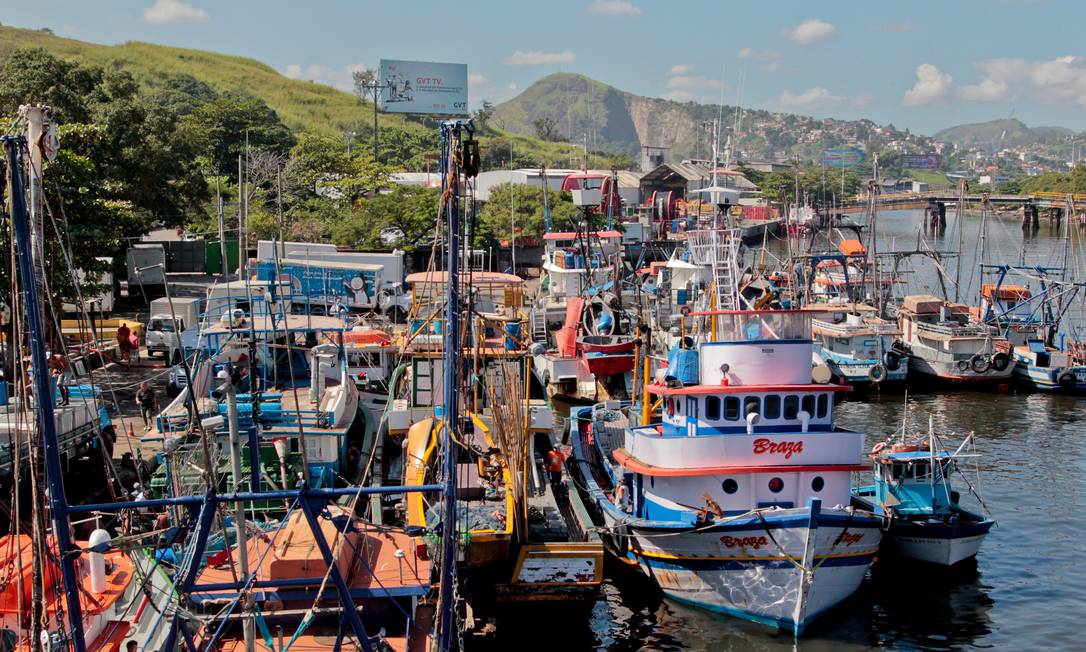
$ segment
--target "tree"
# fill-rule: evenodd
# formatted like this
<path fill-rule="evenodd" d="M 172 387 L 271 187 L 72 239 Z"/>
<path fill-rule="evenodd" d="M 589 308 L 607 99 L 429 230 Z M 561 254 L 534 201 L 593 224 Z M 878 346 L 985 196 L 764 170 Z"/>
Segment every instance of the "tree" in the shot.
<path fill-rule="evenodd" d="M 245 151 L 246 147 L 286 153 L 294 144 L 295 140 L 289 129 L 280 121 L 276 112 L 259 98 L 233 93 L 227 93 L 200 105 L 189 115 L 184 118 L 184 125 L 191 131 L 206 159 L 209 167 L 215 173 L 226 176 L 236 183 L 237 177 L 238 157 Z"/>
<path fill-rule="evenodd" d="M 16 50 L 9 55 L 0 68 L 0 116 L 14 117 L 20 104 L 44 104 L 52 107 L 55 120 L 59 122 L 87 122 L 90 117 L 90 102 L 103 74 L 102 69 L 78 64 L 56 58 L 43 48 L 28 48 Z"/>
<path fill-rule="evenodd" d="M 410 251 L 421 245 L 429 246 L 428 239 L 432 235 L 438 212 L 439 189 L 396 185 L 388 192 L 384 192 L 362 201 L 349 219 L 332 226 L 332 240 L 336 245 L 356 247 L 385 247 L 392 246 Z"/>
<path fill-rule="evenodd" d="M 535 132 L 537 138 L 546 141 L 555 141 L 559 140 L 557 129 L 557 123 L 554 118 L 543 116 L 532 121 Z"/>
<path fill-rule="evenodd" d="M 373 87 L 378 81 L 378 73 L 375 69 L 364 68 L 359 70 L 355 70 L 352 74 L 355 95 L 361 100 L 371 102 L 373 101 Z"/>
<path fill-rule="evenodd" d="M 477 129 L 482 130 L 486 129 L 495 112 L 495 106 L 490 102 L 484 99 L 480 108 L 475 111 L 472 116 Z"/>
<path fill-rule="evenodd" d="M 476 241 L 480 245 L 511 240 L 511 220 L 515 222 L 518 238 L 525 237 L 540 238 L 546 229 L 541 188 L 533 185 L 504 183 L 492 188 L 479 220 Z M 557 229 L 570 229 L 583 222 L 583 214 L 573 203 L 569 193 L 547 189 L 547 195 L 552 224 Z M 511 216 L 511 202 L 513 210 L 515 218 Z"/>

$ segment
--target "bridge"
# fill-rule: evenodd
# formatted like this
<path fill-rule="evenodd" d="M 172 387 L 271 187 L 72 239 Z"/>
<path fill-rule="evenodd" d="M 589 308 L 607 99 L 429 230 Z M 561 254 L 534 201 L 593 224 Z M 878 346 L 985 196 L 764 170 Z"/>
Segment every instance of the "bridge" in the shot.
<path fill-rule="evenodd" d="M 964 195 L 965 203 L 980 206 L 986 201 L 991 205 L 1001 205 L 1034 206 L 1038 208 L 1065 211 L 1070 200 L 1072 207 L 1082 206 L 1086 208 L 1086 194 L 1073 194 L 1050 192 L 1038 192 L 1029 194 L 1000 194 L 982 193 Z M 878 197 L 879 208 L 904 209 L 926 209 L 937 204 L 955 204 L 962 198 L 950 188 L 919 192 L 881 193 Z M 868 208 L 868 199 L 866 195 L 857 195 L 841 206 L 840 211 L 848 213 L 862 212 Z"/>

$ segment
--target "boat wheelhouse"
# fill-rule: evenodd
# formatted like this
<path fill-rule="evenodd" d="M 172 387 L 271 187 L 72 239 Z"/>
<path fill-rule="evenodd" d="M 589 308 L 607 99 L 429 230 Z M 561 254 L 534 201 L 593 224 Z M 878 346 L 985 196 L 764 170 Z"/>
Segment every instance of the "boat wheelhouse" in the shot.
<path fill-rule="evenodd" d="M 569 299 L 600 293 L 612 289 L 616 280 L 616 273 L 622 257 L 622 234 L 617 230 L 592 232 L 549 232 L 544 234 L 544 251 L 542 265 L 543 278 L 540 283 L 539 308 L 544 314 L 548 323 L 560 323 L 565 314 L 565 305 Z"/>
<path fill-rule="evenodd" d="M 1008 379 L 1013 371 L 1009 354 L 1010 344 L 991 327 L 971 320 L 968 307 L 962 304 L 947 302 L 930 295 L 909 295 L 904 298 L 898 312 L 898 322 L 901 333 L 901 347 L 909 356 L 909 372 L 932 377 L 944 381 L 958 383 L 973 383 L 994 382 Z"/>
<path fill-rule="evenodd" d="M 572 427 L 579 455 L 598 460 L 605 473 L 587 486 L 605 523 L 623 526 L 632 542 L 618 553 L 637 562 L 671 599 L 800 632 L 814 619 L 858 589 L 879 546 L 881 519 L 850 506 L 850 473 L 862 469 L 863 434 L 833 426 L 833 396 L 849 387 L 811 382 L 810 314 L 800 311 L 716 311 L 691 317 L 713 317 L 716 340 L 697 344 L 693 384 L 676 381 L 646 385 L 647 401 L 654 395 L 661 403 L 661 420 L 625 428 L 622 439 L 594 435 L 580 411 Z"/>
<path fill-rule="evenodd" d="M 842 306 L 841 312 L 835 312 L 812 319 L 812 332 L 815 343 L 815 363 L 827 365 L 835 379 L 854 385 L 876 385 L 886 382 L 905 381 L 908 369 L 908 357 L 895 350 L 894 345 L 901 333 L 895 324 L 873 316 L 866 316 Z"/>
<path fill-rule="evenodd" d="M 858 488 L 852 500 L 857 506 L 886 516 L 890 521 L 885 541 L 899 556 L 940 565 L 951 566 L 974 557 L 995 521 L 961 506 L 959 493 L 953 489 L 950 477 L 958 469 L 957 461 L 963 455 L 937 448 L 932 438 L 924 446 L 899 442 L 877 444 L 872 452 L 874 484 Z"/>

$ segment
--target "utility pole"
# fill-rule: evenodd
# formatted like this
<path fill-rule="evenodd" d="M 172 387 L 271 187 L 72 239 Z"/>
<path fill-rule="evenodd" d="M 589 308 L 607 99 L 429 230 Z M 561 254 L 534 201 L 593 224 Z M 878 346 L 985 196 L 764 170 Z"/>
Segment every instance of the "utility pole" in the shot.
<path fill-rule="evenodd" d="M 281 176 L 281 167 L 277 166 L 276 186 L 277 194 L 277 205 L 278 231 L 280 246 L 280 255 L 285 258 L 285 246 L 284 223 L 284 219 L 282 207 Z"/>
<path fill-rule="evenodd" d="M 218 231 L 220 244 L 221 266 L 221 274 L 224 280 L 229 277 L 228 262 L 228 254 L 225 233 L 224 206 L 221 191 L 221 182 L 219 176 L 216 176 L 216 188 Z"/>
<path fill-rule="evenodd" d="M 511 137 L 509 141 L 510 149 L 510 158 L 509 162 L 510 168 L 510 175 L 509 179 L 510 187 L 510 195 L 511 237 L 510 241 L 512 274 L 516 275 L 516 252 L 515 215 L 515 201 L 513 175 L 513 142 Z"/>
<path fill-rule="evenodd" d="M 244 278 L 245 274 L 246 260 L 245 261 L 247 248 L 245 240 L 246 202 L 245 198 L 246 194 L 243 161 L 243 155 L 239 153 L 238 160 L 238 185 L 239 195 L 238 218 L 238 241 L 239 263 L 239 278 Z"/>

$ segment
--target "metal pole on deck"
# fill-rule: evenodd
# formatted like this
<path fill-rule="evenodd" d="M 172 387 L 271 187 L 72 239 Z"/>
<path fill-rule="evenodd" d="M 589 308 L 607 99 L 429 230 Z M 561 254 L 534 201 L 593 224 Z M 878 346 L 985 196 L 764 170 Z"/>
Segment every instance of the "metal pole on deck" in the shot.
<path fill-rule="evenodd" d="M 241 451 L 238 410 L 236 392 L 228 373 L 224 370 L 219 372 L 219 378 L 223 383 L 221 387 L 226 399 L 232 477 L 233 483 L 232 491 L 236 493 L 241 490 L 242 478 Z M 247 582 L 249 575 L 249 569 L 247 545 L 246 519 L 244 502 L 239 500 L 235 505 L 235 527 L 239 565 L 242 583 Z M 242 601 L 244 613 L 243 624 L 244 641 L 247 652 L 255 652 L 255 623 L 251 615 L 252 606 L 251 593 L 247 592 Z M 251 491 L 258 491 L 260 487 L 252 487 Z"/>
<path fill-rule="evenodd" d="M 82 611 L 80 600 L 80 587 L 75 567 L 76 550 L 71 541 L 69 519 L 55 419 L 53 387 L 47 370 L 43 322 L 39 295 L 36 290 L 37 277 L 31 254 L 32 246 L 19 153 L 28 142 L 22 137 L 3 137 L 8 173 L 8 185 L 11 197 L 11 217 L 18 246 L 18 262 L 23 281 L 21 286 L 29 327 L 31 357 L 34 370 L 33 378 L 38 420 L 43 445 L 51 513 L 60 560 L 73 652 L 85 652 L 86 648 L 83 632 Z M 36 647 L 39 643 L 33 640 L 32 645 Z"/>

